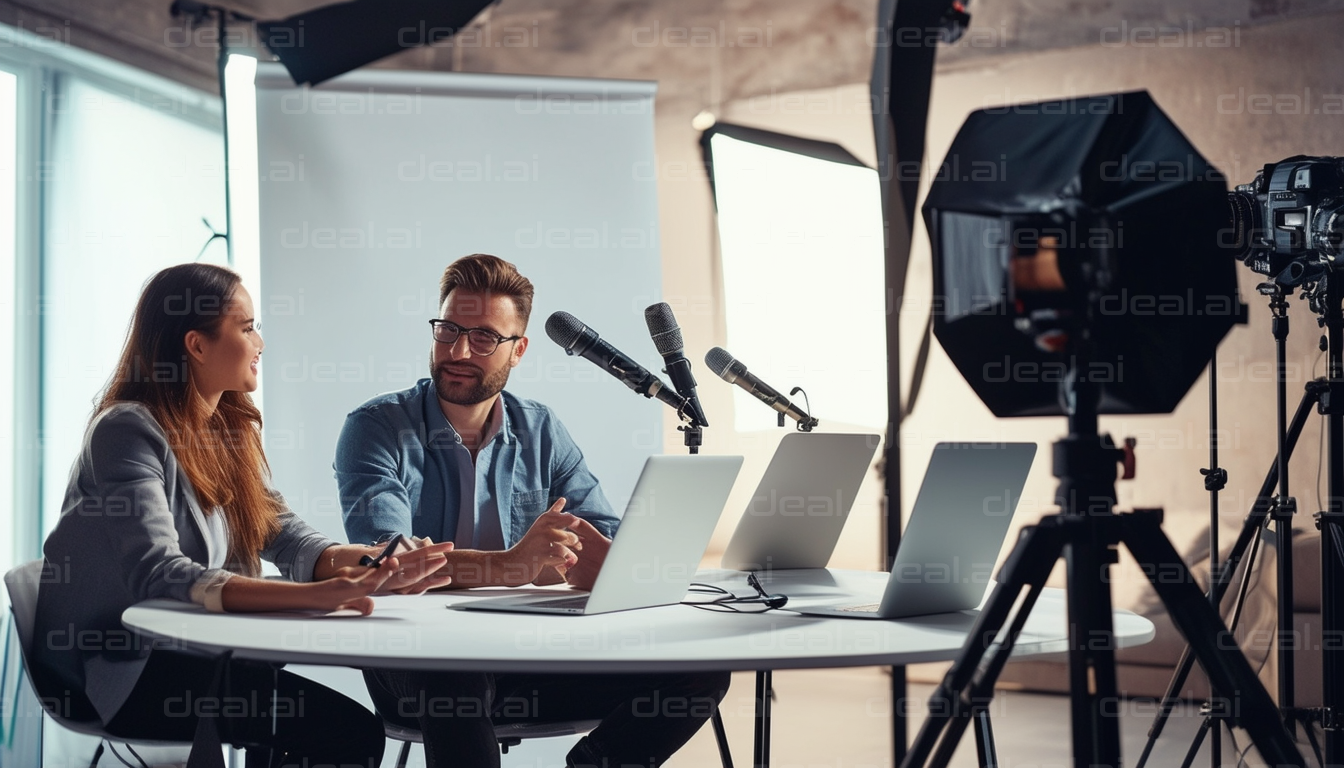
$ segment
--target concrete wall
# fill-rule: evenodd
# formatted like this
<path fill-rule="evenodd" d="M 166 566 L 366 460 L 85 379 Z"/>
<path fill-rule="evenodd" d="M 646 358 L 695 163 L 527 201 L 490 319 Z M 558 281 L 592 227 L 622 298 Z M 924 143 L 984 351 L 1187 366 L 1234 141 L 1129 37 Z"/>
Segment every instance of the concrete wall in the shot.
<path fill-rule="evenodd" d="M 1235 184 L 1249 181 L 1261 165 L 1295 154 L 1344 153 L 1344 88 L 1339 81 L 1344 55 L 1337 44 L 1344 14 L 1331 14 L 1252 27 L 1237 24 L 1195 31 L 1117 25 L 1093 45 L 1031 54 L 970 58 L 940 67 L 935 80 L 928 137 L 930 162 L 939 163 L 968 112 L 989 106 L 1145 88 L 1207 158 Z M 677 311 L 691 349 L 724 343 L 711 198 L 699 161 L 698 133 L 690 127 L 691 110 L 662 110 L 658 120 L 665 291 L 688 304 Z M 1273 346 L 1266 304 L 1254 288 L 1263 278 L 1237 263 L 1242 297 L 1250 306 L 1251 324 L 1234 329 L 1219 350 L 1221 461 L 1231 480 L 1221 498 L 1224 535 L 1234 536 L 1275 454 Z M 1117 437 L 1138 437 L 1139 478 L 1119 484 L 1121 507 L 1165 506 L 1169 535 L 1182 546 L 1208 521 L 1208 499 L 1198 469 L 1208 466 L 1206 376 L 1170 416 L 1104 417 L 1102 427 Z M 1035 440 L 1042 445 L 1016 523 L 1027 524 L 1051 509 L 1055 480 L 1050 474 L 1049 445 L 1066 428 L 1062 418 L 996 420 L 975 396 L 935 342 L 918 407 L 904 426 L 904 499 L 910 504 L 933 443 L 943 438 Z M 739 100 L 721 105 L 721 119 L 838 142 L 870 163 L 874 156 L 865 83 Z M 1304 382 L 1323 371 L 1316 345 L 1320 333 L 1304 302 L 1292 301 L 1288 380 L 1290 409 L 1296 405 Z M 923 324 L 931 289 L 928 243 L 921 224 L 916 235 L 902 325 L 905 376 Z M 872 568 L 878 563 L 879 486 L 870 482 L 845 535 L 836 564 Z M 1289 472 L 1300 509 L 1299 526 L 1308 526 L 1316 508 L 1320 434 L 1315 417 L 1303 435 Z M 707 431 L 707 443 L 716 450 L 745 452 L 749 457 L 744 476 L 763 465 L 778 435 L 739 435 L 722 428 Z M 732 406 L 726 387 L 701 384 L 701 394 L 712 413 L 727 412 Z M 725 519 L 715 543 L 723 547 L 733 521 Z M 882 329 L 873 328 L 874 349 L 880 349 Z M 667 450 L 675 450 L 675 433 L 669 432 Z"/>
<path fill-rule="evenodd" d="M 675 3 L 629 3 L 622 0 L 505 0 L 458 41 L 405 52 L 376 64 L 389 67 L 657 79 L 659 83 L 657 136 L 665 297 L 675 308 L 691 350 L 702 350 L 725 341 L 712 204 L 691 117 L 706 108 L 729 120 L 839 141 L 860 158 L 874 160 L 866 90 L 875 0 L 695 0 Z M 988 0 L 971 6 L 976 20 L 964 41 L 941 52 L 929 129 L 929 157 L 939 160 L 967 112 L 983 106 L 1146 87 L 1199 148 L 1235 182 L 1248 181 L 1259 165 L 1296 153 L 1344 154 L 1344 119 L 1339 102 L 1344 0 L 1196 0 L 1179 4 L 1134 0 Z M 189 31 L 168 17 L 166 0 L 0 0 L 0 21 L 55 40 L 86 48 L 207 90 L 213 88 L 214 30 Z M 1252 324 L 1235 330 L 1221 351 L 1223 425 L 1231 443 L 1221 460 L 1232 476 L 1224 498 L 1224 526 L 1235 529 L 1274 454 L 1272 347 L 1265 306 L 1253 290 L 1260 277 L 1239 266 L 1243 296 L 1252 306 Z M 1114 434 L 1140 437 L 1140 478 L 1120 485 L 1122 505 L 1166 505 L 1174 538 L 1189 538 L 1204 520 L 1207 499 L 1197 469 L 1207 465 L 1205 386 L 1200 384 L 1172 416 L 1104 420 Z M 1044 448 L 1063 431 L 1062 419 L 992 420 L 935 345 L 921 402 L 906 427 L 905 481 L 917 484 L 931 442 L 946 437 L 1036 439 Z M 878 562 L 879 487 L 869 482 L 843 541 L 837 564 L 873 568 Z M 782 433 L 734 434 L 725 415 L 705 435 L 710 450 L 746 453 L 745 477 L 757 477 Z M 1294 301 L 1289 398 L 1295 402 L 1316 358 L 1314 324 L 1303 306 Z M 1312 422 L 1290 472 L 1304 516 L 1314 509 L 1319 434 Z M 929 285 L 926 238 L 917 232 L 903 328 L 917 334 Z M 1031 520 L 1049 508 L 1054 483 L 1043 455 L 1029 484 L 1019 521 Z M 277 18 L 325 4 L 325 0 L 238 0 L 232 6 L 260 18 Z M 730 390 L 701 373 L 701 393 L 711 414 L 731 413 Z M 229 43 L 243 49 L 255 43 L 248 29 L 234 27 Z M 666 449 L 683 450 L 669 418 Z M 491 45 L 521 29 L 523 45 Z M 733 521 L 726 520 L 715 540 L 721 548 Z M 909 356 L 916 345 L 907 337 L 902 346 Z M 881 329 L 873 329 L 875 349 L 880 349 Z"/>

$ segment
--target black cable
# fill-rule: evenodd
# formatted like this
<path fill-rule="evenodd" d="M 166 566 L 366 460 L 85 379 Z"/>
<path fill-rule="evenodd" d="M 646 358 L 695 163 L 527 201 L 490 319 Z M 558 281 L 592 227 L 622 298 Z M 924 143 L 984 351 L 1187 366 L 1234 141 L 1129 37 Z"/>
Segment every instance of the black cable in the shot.
<path fill-rule="evenodd" d="M 115 743 L 109 740 L 107 743 L 109 748 L 112 753 L 121 763 L 129 768 L 137 768 L 137 767 L 122 757 L 115 747 Z M 149 768 L 147 764 L 137 755 L 136 756 L 140 763 L 140 768 Z M 129 748 L 129 745 L 125 745 Z"/>
<path fill-rule="evenodd" d="M 213 228 L 213 227 L 205 217 L 201 218 L 206 227 L 212 234 L 203 245 L 194 260 L 198 262 L 205 253 L 210 244 L 216 240 L 223 239 L 227 247 L 229 238 L 227 234 L 219 232 Z"/>
<path fill-rule="evenodd" d="M 148 768 L 145 760 L 136 752 L 131 744 L 127 743 L 125 745 L 128 751 L 140 762 L 143 767 Z"/>

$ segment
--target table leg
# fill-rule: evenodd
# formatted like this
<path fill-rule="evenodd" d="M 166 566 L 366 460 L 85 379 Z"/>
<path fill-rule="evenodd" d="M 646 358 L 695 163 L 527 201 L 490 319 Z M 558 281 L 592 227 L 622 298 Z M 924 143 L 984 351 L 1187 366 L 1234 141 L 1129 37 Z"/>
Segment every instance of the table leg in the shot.
<path fill-rule="evenodd" d="M 892 707 L 891 728 L 893 753 L 892 766 L 899 766 L 903 763 L 906 755 L 908 742 L 907 725 L 904 713 L 909 709 L 906 705 L 908 693 L 907 686 L 906 670 L 905 666 L 891 666 L 890 670 L 891 676 L 891 697 Z"/>
<path fill-rule="evenodd" d="M 755 727 L 754 759 L 752 764 L 757 768 L 768 768 L 769 764 L 770 738 L 770 726 L 772 686 L 772 670 L 758 670 L 756 678 Z"/>

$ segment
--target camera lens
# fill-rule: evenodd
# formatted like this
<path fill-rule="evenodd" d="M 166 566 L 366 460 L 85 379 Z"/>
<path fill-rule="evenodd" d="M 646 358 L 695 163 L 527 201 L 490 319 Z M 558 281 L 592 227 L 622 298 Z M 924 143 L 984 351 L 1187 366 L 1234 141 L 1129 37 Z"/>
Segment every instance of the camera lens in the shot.
<path fill-rule="evenodd" d="M 1261 205 L 1255 195 L 1241 191 L 1228 192 L 1228 198 L 1231 217 L 1231 241 L 1221 243 L 1231 248 L 1235 257 L 1243 260 L 1256 249 L 1256 238 L 1264 229 Z"/>
<path fill-rule="evenodd" d="M 1332 256 L 1338 256 L 1344 253 L 1344 203 L 1331 209 L 1322 210 L 1317 213 L 1316 220 L 1322 224 L 1315 233 L 1317 241 L 1316 247 L 1321 251 Z"/>

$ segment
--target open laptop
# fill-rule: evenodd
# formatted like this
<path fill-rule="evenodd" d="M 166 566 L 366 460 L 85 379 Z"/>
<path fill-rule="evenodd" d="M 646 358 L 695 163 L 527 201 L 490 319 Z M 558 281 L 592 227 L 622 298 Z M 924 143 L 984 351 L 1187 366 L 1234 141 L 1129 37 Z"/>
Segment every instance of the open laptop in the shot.
<path fill-rule="evenodd" d="M 743 461 L 741 456 L 656 456 L 648 457 L 591 592 L 475 600 L 454 606 L 470 610 L 586 615 L 679 603 L 684 598 L 725 505 Z"/>
<path fill-rule="evenodd" d="M 1024 486 L 1037 448 L 1034 443 L 941 443 L 936 446 L 897 551 L 893 567 L 880 603 L 858 604 L 853 598 L 833 603 L 789 604 L 786 609 L 809 615 L 871 619 L 891 619 L 972 609 L 978 606 L 993 575 L 992 571 Z"/>
<path fill-rule="evenodd" d="M 829 561 L 862 482 L 882 441 L 879 434 L 794 433 L 784 436 L 746 508 L 722 557 L 721 568 L 743 571 L 824 568 Z"/>

